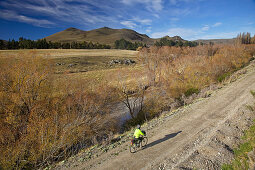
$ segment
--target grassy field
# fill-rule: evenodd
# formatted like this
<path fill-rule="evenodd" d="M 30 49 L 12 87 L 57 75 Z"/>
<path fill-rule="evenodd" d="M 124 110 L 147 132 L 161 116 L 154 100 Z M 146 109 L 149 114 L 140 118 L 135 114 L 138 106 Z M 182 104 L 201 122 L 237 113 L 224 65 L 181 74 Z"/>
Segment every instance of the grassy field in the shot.
<path fill-rule="evenodd" d="M 104 49 L 47 49 L 42 49 L 40 50 L 4 50 L 0 51 L 0 60 L 16 57 L 20 55 L 24 56 L 25 55 L 30 55 L 39 56 L 47 59 L 52 62 L 55 73 L 82 73 L 92 71 L 110 69 L 126 66 L 118 64 L 112 65 L 108 64 L 112 60 L 117 59 L 121 60 L 126 59 L 131 59 L 137 61 L 136 57 L 137 51 L 126 50 Z"/>
<path fill-rule="evenodd" d="M 135 58 L 137 53 L 137 51 L 127 50 L 107 49 L 36 49 L 32 50 L 28 49 L 23 49 L 25 50 L 0 50 L 0 57 L 16 56 L 20 53 L 31 52 L 36 52 L 36 55 L 45 57 L 56 58 L 60 58 L 79 57 L 84 57 L 82 56 L 91 57 L 98 57 L 96 56 L 105 57 L 128 57 Z"/>
<path fill-rule="evenodd" d="M 53 78 L 57 87 L 60 84 L 70 84 L 75 89 L 79 89 L 81 83 L 87 86 L 91 84 L 92 86 L 97 85 L 103 82 L 106 82 L 112 85 L 117 85 L 115 84 L 119 81 L 119 77 L 130 79 L 135 78 L 129 75 L 134 75 L 137 71 L 140 72 L 145 69 L 144 68 L 137 59 L 137 51 L 126 50 L 104 49 L 38 49 L 34 50 L 0 50 L 0 62 L 8 61 L 11 58 L 38 56 L 46 59 L 51 64 L 54 73 Z M 113 65 L 109 64 L 111 60 L 116 60 L 114 59 L 121 60 L 126 59 L 130 59 L 136 61 L 136 64 L 129 65 L 121 64 L 115 64 Z M 64 89 L 57 88 L 55 92 L 57 94 Z"/>

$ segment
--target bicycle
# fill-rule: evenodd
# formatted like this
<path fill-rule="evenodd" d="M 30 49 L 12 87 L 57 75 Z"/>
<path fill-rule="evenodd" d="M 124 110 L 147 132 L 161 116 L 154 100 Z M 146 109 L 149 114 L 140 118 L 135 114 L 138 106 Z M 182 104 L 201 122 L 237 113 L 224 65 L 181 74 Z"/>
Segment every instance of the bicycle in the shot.
<path fill-rule="evenodd" d="M 148 141 L 148 139 L 145 135 L 147 134 L 144 132 L 142 133 L 146 134 L 142 137 L 142 140 L 140 140 L 136 139 L 136 141 L 133 137 L 131 140 L 131 143 L 129 149 L 130 147 L 130 152 L 133 153 L 138 152 L 136 151 L 140 148 L 142 148 L 147 145 Z"/>

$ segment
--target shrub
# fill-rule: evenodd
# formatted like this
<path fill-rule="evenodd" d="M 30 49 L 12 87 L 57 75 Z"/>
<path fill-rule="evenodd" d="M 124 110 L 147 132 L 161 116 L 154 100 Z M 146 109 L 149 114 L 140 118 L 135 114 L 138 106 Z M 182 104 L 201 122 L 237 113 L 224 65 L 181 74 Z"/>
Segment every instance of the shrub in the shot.
<path fill-rule="evenodd" d="M 190 88 L 184 93 L 186 97 L 187 97 L 195 93 L 198 94 L 199 93 L 199 89 L 195 88 Z"/>
<path fill-rule="evenodd" d="M 150 84 L 154 86 L 163 85 L 171 97 L 175 98 L 179 98 L 182 94 L 189 95 L 193 93 L 197 93 L 201 89 L 215 82 L 221 82 L 227 77 L 235 71 L 243 67 L 248 64 L 252 57 L 255 53 L 255 45 L 242 45 L 238 46 L 230 45 L 205 45 L 191 48 L 189 47 L 184 47 L 180 48 L 178 47 L 151 47 L 148 49 L 144 49 L 140 50 L 138 55 L 140 59 L 145 65 L 147 69 L 147 75 L 151 83 Z"/>
<path fill-rule="evenodd" d="M 78 150 L 89 146 L 98 142 L 96 139 L 116 131 L 115 120 L 109 116 L 107 106 L 108 94 L 112 90 L 96 86 L 93 91 L 83 86 L 79 89 L 75 89 L 71 86 L 66 85 L 72 89 L 66 89 L 65 93 L 57 93 L 56 89 L 63 88 L 63 84 L 53 83 L 53 75 L 51 71 L 51 64 L 42 58 L 37 58 L 35 53 L 31 53 L 27 56 L 21 53 L 17 59 L 10 60 L 1 65 L 0 76 L 0 150 L 1 154 L 0 161 L 0 166 L 4 169 L 25 169 L 42 167 L 54 161 L 60 160 L 78 152 Z M 75 84 L 79 84 L 76 80 Z"/>
<path fill-rule="evenodd" d="M 218 82 L 222 82 L 226 79 L 231 76 L 231 72 L 226 72 L 228 73 L 225 73 L 221 75 L 217 78 Z"/>

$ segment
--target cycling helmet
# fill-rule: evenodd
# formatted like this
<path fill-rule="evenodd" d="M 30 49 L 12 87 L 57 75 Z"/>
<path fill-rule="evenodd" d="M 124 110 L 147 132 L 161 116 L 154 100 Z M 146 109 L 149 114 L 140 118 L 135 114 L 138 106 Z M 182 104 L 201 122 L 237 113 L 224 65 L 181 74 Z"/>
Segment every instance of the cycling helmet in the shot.
<path fill-rule="evenodd" d="M 140 129 L 142 127 L 139 125 L 137 125 L 137 129 Z"/>

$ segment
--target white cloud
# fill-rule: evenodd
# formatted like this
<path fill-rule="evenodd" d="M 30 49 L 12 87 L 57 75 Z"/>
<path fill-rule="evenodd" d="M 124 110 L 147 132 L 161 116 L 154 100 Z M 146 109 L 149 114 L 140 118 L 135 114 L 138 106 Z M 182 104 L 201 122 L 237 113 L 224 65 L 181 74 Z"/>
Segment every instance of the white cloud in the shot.
<path fill-rule="evenodd" d="M 218 22 L 214 24 L 213 23 L 212 27 L 217 27 L 223 24 L 220 22 Z"/>
<path fill-rule="evenodd" d="M 171 23 L 172 22 L 176 22 L 179 21 L 179 18 L 175 17 L 174 17 L 170 18 Z"/>
<path fill-rule="evenodd" d="M 176 5 L 177 4 L 177 0 L 170 0 L 170 4 L 172 5 Z"/>
<path fill-rule="evenodd" d="M 152 8 L 157 11 L 158 11 L 162 10 L 163 6 L 162 5 L 162 1 L 160 0 L 152 0 Z"/>
<path fill-rule="evenodd" d="M 120 22 L 121 24 L 129 28 L 133 29 L 137 27 L 147 25 L 151 25 L 152 21 L 153 20 L 147 19 L 142 19 L 139 17 L 134 17 L 134 18 L 124 21 Z"/>
<path fill-rule="evenodd" d="M 210 26 L 209 25 L 205 25 L 200 29 L 203 31 L 207 31 L 212 27 L 217 27 L 223 24 L 220 22 L 218 22 Z"/>
<path fill-rule="evenodd" d="M 0 1 L 0 7 L 2 6 L 10 12 L 14 13 L 18 13 L 24 17 L 20 19 L 23 20 L 30 20 L 28 18 L 34 18 L 30 16 L 35 16 L 44 17 L 46 16 L 51 18 L 51 20 L 57 21 L 60 23 L 66 22 L 85 25 L 102 23 L 107 22 L 118 22 L 117 16 L 111 15 L 116 10 L 110 5 L 103 5 L 97 1 L 89 0 L 78 1 L 76 0 L 56 0 L 52 1 L 48 0 L 39 0 L 35 1 L 29 0 L 25 0 L 21 1 L 17 0 L 7 0 L 3 1 Z M 78 4 L 74 4 L 70 5 L 70 2 L 78 2 Z M 9 17 L 9 20 L 15 20 L 15 18 Z M 47 21 L 43 19 L 42 23 L 47 23 Z M 97 11 L 102 11 L 102 13 L 97 13 Z M 0 17 L 4 15 L 0 13 Z M 35 22 L 37 25 L 41 23 Z M 97 8 L 97 10 L 94 9 Z M 32 20 L 31 23 L 32 25 Z"/>
<path fill-rule="evenodd" d="M 20 15 L 12 11 L 6 10 L 0 10 L 0 18 L 8 20 L 13 20 L 25 23 L 31 24 L 35 26 L 44 27 L 49 27 L 54 25 L 56 24 L 52 22 L 44 19 L 38 19 L 29 17 L 22 15 Z"/>
<path fill-rule="evenodd" d="M 203 0 L 171 0 L 169 1 L 171 5 L 178 5 L 183 2 L 188 3 L 201 1 L 205 1 Z"/>
<path fill-rule="evenodd" d="M 157 14 L 153 14 L 153 16 L 159 19 L 161 17 Z"/>
<path fill-rule="evenodd" d="M 236 37 L 238 33 L 241 33 L 237 31 L 233 31 L 235 32 L 221 32 L 210 34 L 203 35 L 197 36 L 196 36 L 192 39 L 225 39 L 232 38 Z"/>
<path fill-rule="evenodd" d="M 162 0 L 122 0 L 121 2 L 128 5 L 137 4 L 137 3 L 144 4 L 147 9 L 151 11 L 159 11 L 163 9 Z"/>
<path fill-rule="evenodd" d="M 206 26 L 202 27 L 202 31 L 208 31 L 210 29 L 209 25 L 204 25 Z"/>
<path fill-rule="evenodd" d="M 173 8 L 172 10 L 171 8 L 171 12 L 170 15 L 173 16 L 185 16 L 191 13 L 193 11 L 187 8 Z M 195 10 L 197 9 L 192 9 Z"/>
<path fill-rule="evenodd" d="M 133 22 L 131 21 L 123 21 L 119 23 L 121 23 L 121 24 L 129 28 L 133 29 L 138 26 Z"/>
<path fill-rule="evenodd" d="M 138 17 L 134 17 L 132 20 L 139 23 L 143 25 L 151 25 L 152 21 L 153 20 L 147 19 L 142 19 Z"/>
<path fill-rule="evenodd" d="M 152 27 L 148 27 L 145 31 L 148 33 L 151 33 L 152 29 L 151 31 Z"/>

